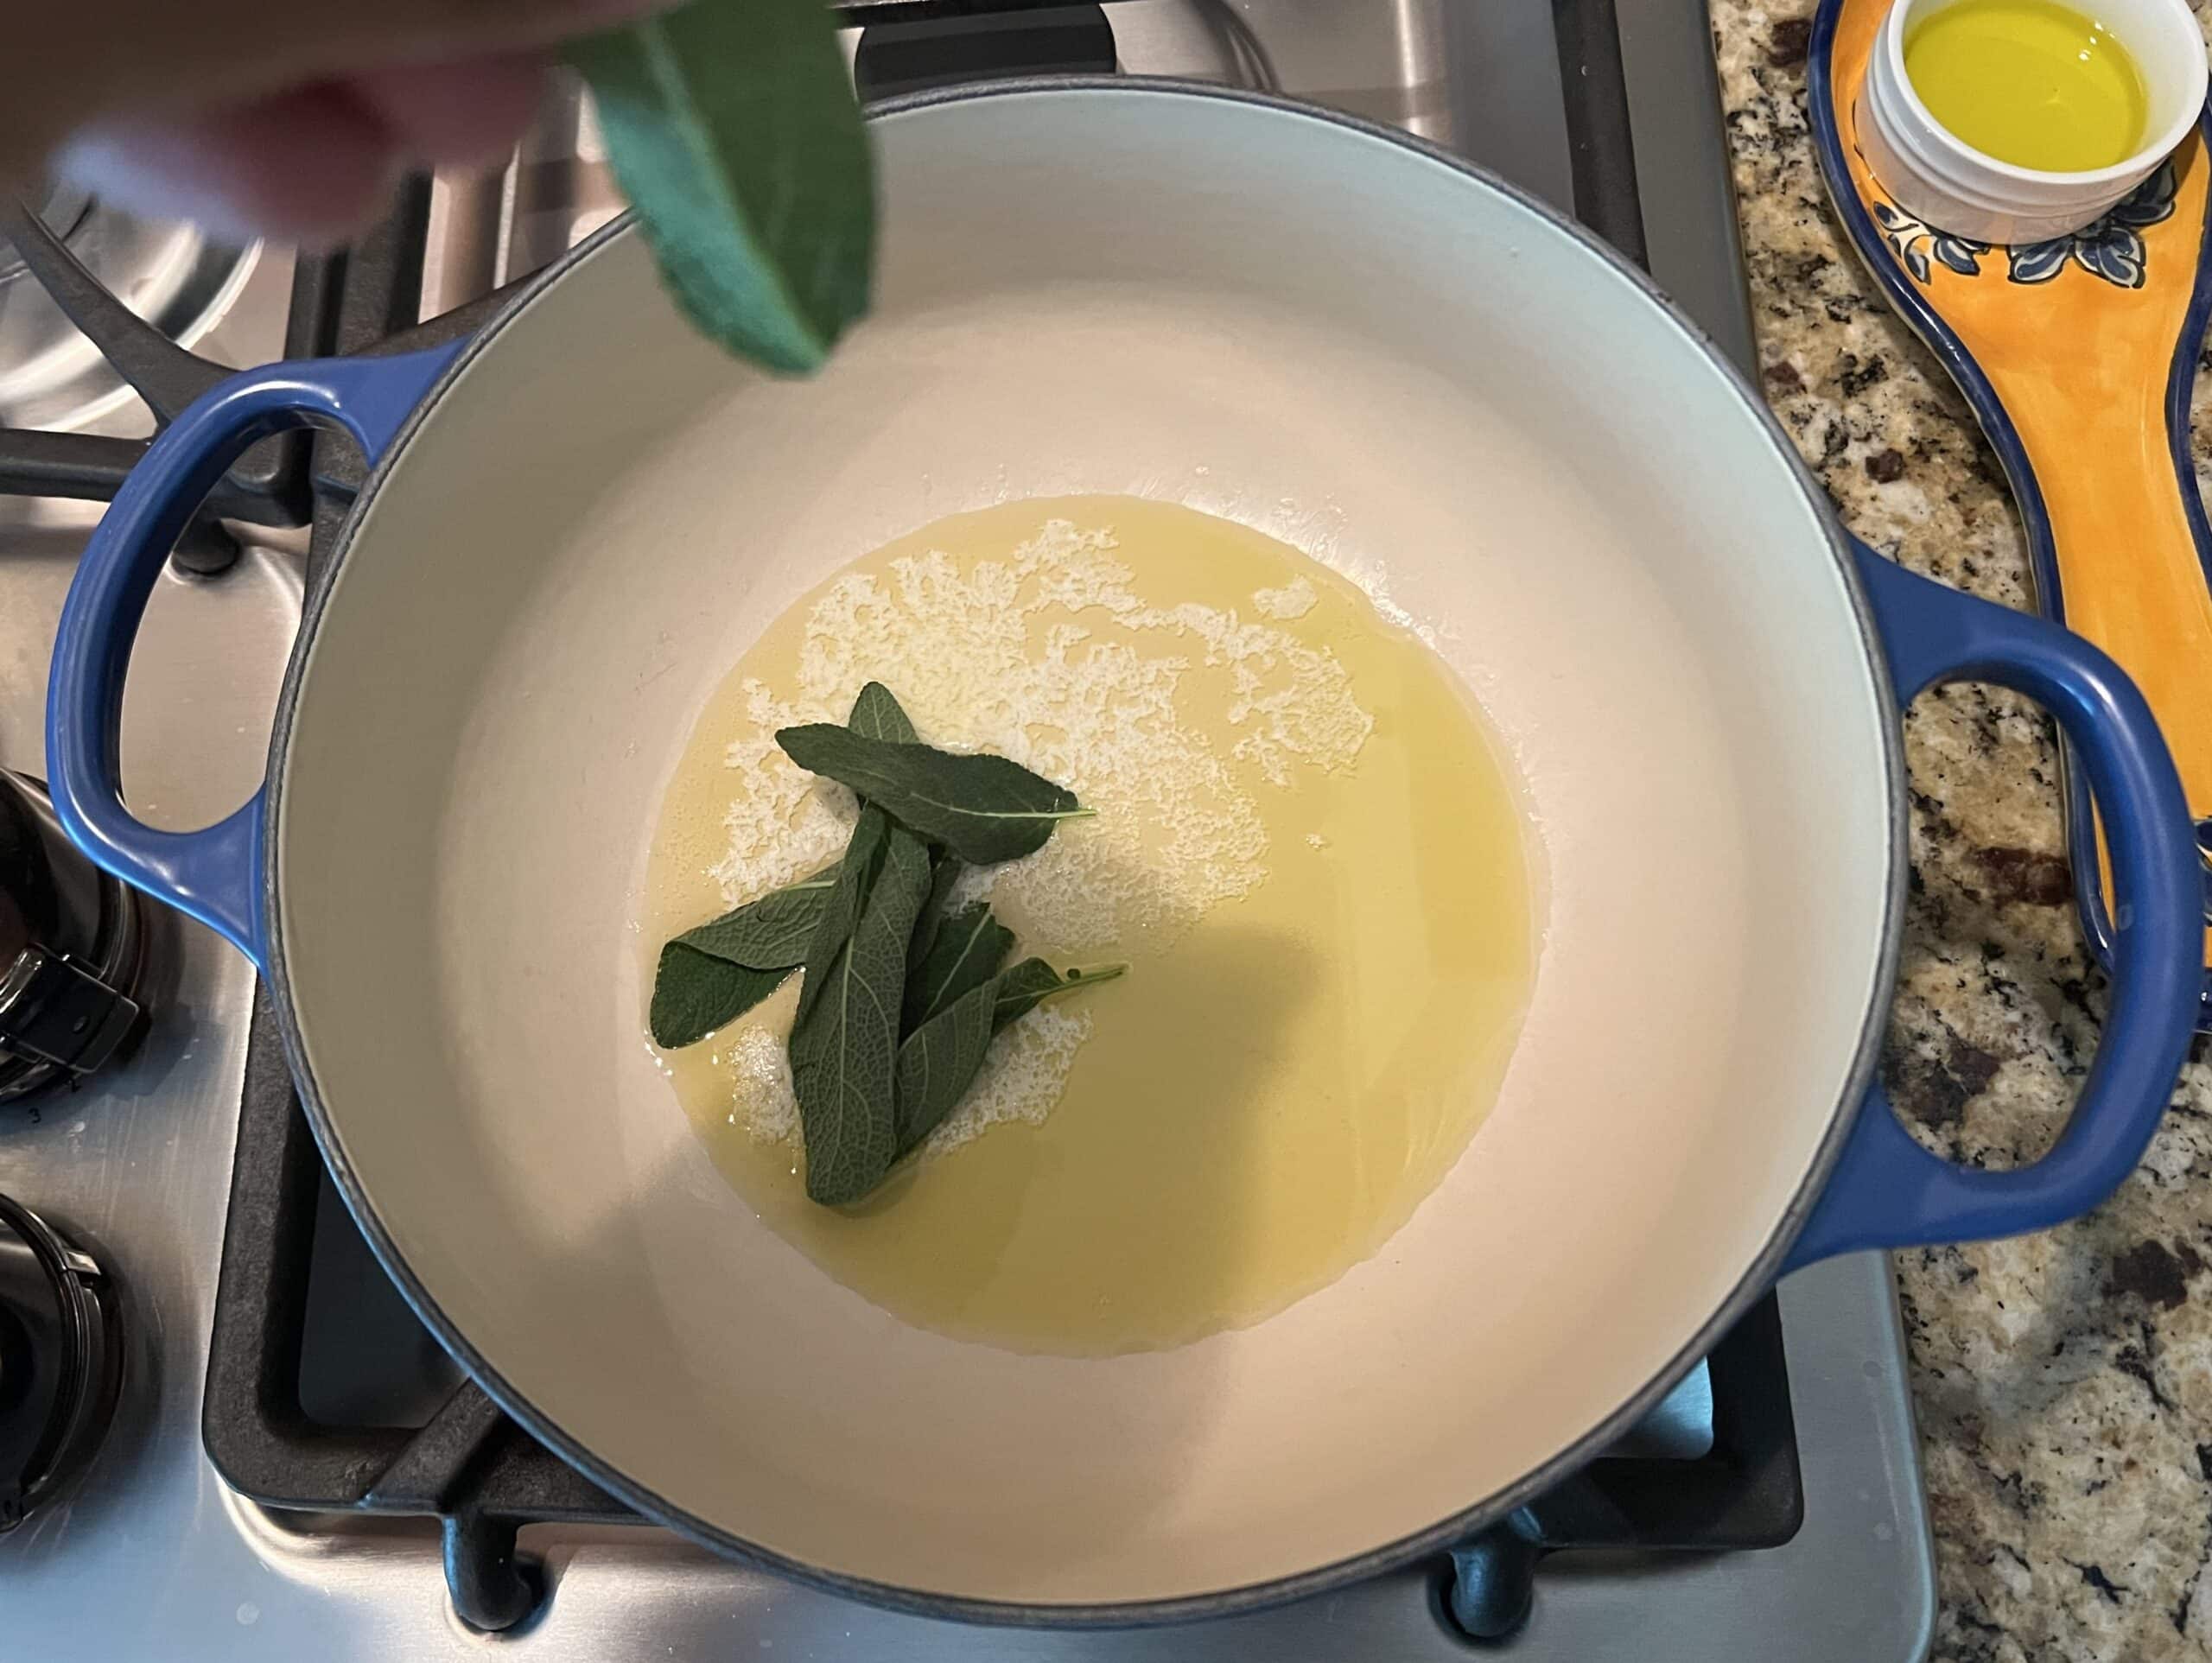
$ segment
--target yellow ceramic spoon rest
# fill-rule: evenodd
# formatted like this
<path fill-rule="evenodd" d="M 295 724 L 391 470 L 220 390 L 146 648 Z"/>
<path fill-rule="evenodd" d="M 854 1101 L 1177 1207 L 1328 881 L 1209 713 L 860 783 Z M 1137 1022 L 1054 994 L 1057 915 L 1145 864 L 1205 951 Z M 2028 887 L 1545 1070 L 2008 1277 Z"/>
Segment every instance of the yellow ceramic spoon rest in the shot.
<path fill-rule="evenodd" d="M 1942 233 L 1896 206 L 1871 174 L 1857 138 L 1860 89 L 1889 0 L 1822 0 L 1809 44 L 1810 114 L 1822 174 L 1847 232 L 1885 295 L 1936 354 L 1967 398 L 2004 469 L 2024 526 L 2037 606 L 2116 658 L 2149 699 L 2179 768 L 2202 846 L 2212 850 L 2212 543 L 2190 452 L 2189 407 L 2212 296 L 2208 248 L 2205 125 L 2105 217 L 2068 237 L 2007 249 Z M 2094 810 L 2069 759 L 2065 805 L 2077 898 L 2092 946 L 2108 962 L 2113 931 L 2098 847 Z"/>

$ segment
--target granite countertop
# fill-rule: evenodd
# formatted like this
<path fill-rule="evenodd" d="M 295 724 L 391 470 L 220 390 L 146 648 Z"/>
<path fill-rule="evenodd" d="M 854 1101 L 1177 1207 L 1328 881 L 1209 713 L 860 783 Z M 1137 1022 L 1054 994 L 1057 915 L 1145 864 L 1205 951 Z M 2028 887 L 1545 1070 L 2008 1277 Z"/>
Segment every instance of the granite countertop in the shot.
<path fill-rule="evenodd" d="M 2196 1061 L 2141 1167 L 2106 1205 L 2076 1224 L 2023 1240 L 1897 1256 L 1937 1559 L 1941 1611 L 1932 1656 L 1953 1663 L 2022 1660 L 2195 1660 L 2212 1655 L 2212 1065 Z M 2096 1041 L 2103 992 L 2072 908 L 2053 744 L 2035 708 L 2003 691 L 1961 685 L 1922 697 L 1906 720 L 1914 880 L 1886 1069 L 1898 1107 L 1928 1145 L 1955 1158 L 1999 1167 L 2034 1159 L 2062 1126 Z M 1808 0 L 1712 0 L 1764 386 L 1773 407 L 1857 534 L 1913 568 L 2017 607 L 2029 593 L 2022 541 L 1998 467 L 1951 383 L 1877 295 L 1830 214 L 1804 116 Z M 2200 481 L 2212 481 L 2212 372 L 2197 397 Z"/>

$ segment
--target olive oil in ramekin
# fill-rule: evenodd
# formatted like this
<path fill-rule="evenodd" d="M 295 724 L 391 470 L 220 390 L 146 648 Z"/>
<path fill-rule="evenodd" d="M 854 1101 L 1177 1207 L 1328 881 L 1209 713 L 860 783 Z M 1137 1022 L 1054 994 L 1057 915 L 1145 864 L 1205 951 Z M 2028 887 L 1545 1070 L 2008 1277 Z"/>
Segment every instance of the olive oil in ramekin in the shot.
<path fill-rule="evenodd" d="M 1955 0 L 1910 24 L 1904 45 L 1906 75 L 1931 116 L 1958 139 L 1998 161 L 2043 172 L 2087 172 L 2118 164 L 2133 155 L 2145 141 L 2148 99 L 2143 75 L 2127 50 L 2096 17 L 2050 0 Z"/>

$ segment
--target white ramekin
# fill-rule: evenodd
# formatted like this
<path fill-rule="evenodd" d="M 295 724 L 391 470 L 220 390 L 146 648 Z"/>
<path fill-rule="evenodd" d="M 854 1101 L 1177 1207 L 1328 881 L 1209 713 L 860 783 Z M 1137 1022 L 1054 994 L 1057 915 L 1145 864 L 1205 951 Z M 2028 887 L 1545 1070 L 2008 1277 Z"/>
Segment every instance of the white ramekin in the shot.
<path fill-rule="evenodd" d="M 1994 244 L 2023 244 L 2064 235 L 2094 220 L 2135 187 L 2185 138 L 2204 107 L 2209 80 L 2205 41 L 2186 0 L 2094 0 L 2094 15 L 2133 56 L 2144 76 L 2148 98 L 2145 143 L 2127 160 L 2103 169 L 2071 173 L 2041 171 L 2003 162 L 1969 146 L 1936 122 L 1906 77 L 1903 42 L 1911 25 L 1956 0 L 1895 0 L 1876 40 L 1858 112 L 1858 140 L 1876 179 L 1902 208 L 1934 228 Z"/>

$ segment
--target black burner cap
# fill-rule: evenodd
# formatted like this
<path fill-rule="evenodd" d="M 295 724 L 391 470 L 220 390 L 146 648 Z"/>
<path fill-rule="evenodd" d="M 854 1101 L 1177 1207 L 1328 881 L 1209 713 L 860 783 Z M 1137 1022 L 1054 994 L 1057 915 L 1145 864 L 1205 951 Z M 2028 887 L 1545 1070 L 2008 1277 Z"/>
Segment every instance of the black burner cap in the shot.
<path fill-rule="evenodd" d="M 28 1209 L 0 1195 L 0 1535 L 7 1533 L 68 1488 L 89 1462 L 112 1417 L 120 1384 L 122 1356 L 112 1287 L 96 1262 Z"/>

